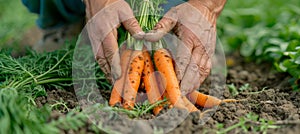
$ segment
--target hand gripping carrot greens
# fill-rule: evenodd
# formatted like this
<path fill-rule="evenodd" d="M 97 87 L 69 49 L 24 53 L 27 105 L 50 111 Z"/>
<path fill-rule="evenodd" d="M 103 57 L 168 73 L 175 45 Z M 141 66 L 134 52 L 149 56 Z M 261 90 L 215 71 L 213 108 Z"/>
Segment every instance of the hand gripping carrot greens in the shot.
<path fill-rule="evenodd" d="M 117 103 L 121 103 L 125 109 L 133 109 L 135 103 L 135 99 L 138 91 L 142 76 L 144 74 L 143 80 L 149 101 L 152 105 L 158 101 L 162 100 L 159 89 L 158 90 L 159 86 L 157 85 L 156 78 L 154 74 L 154 67 L 151 58 L 150 53 L 147 51 L 142 52 L 141 50 L 143 47 L 143 43 L 132 38 L 130 38 L 130 34 L 127 34 L 127 49 L 122 54 L 121 60 L 121 64 L 122 74 L 120 78 L 116 80 L 115 84 L 114 84 L 109 103 L 111 106 L 115 106 Z M 143 29 L 150 29 L 154 26 L 154 22 L 151 23 L 152 27 L 149 27 L 149 18 L 148 14 L 151 8 L 150 7 L 152 3 L 148 1 L 143 1 L 137 2 L 138 1 L 131 3 L 131 5 L 136 4 L 132 7 L 141 7 L 138 9 L 140 12 L 140 17 L 138 20 Z M 153 114 L 158 114 L 163 107 L 161 106 L 156 106 L 153 110 Z M 139 3 L 143 6 L 139 6 L 135 3 Z"/>
<path fill-rule="evenodd" d="M 112 107 L 119 103 L 126 109 L 133 109 L 135 105 L 136 97 L 139 89 L 144 87 L 147 94 L 148 100 L 150 104 L 154 104 L 166 98 L 168 102 L 164 103 L 176 108 L 185 109 L 191 112 L 198 111 L 194 104 L 203 107 L 211 107 L 216 106 L 223 102 L 235 102 L 235 100 L 221 100 L 215 97 L 203 94 L 197 91 L 193 91 L 185 95 L 182 94 L 174 67 L 173 59 L 168 50 L 163 47 L 165 42 L 161 40 L 151 43 L 153 49 L 155 48 L 152 58 L 150 51 L 144 45 L 143 41 L 131 38 L 129 32 L 127 35 L 127 49 L 123 50 L 121 54 L 121 67 L 122 73 L 120 78 L 115 81 L 112 91 L 109 103 Z M 131 0 L 130 4 L 134 11 L 139 12 L 137 20 L 144 31 L 152 30 L 159 20 L 158 15 L 162 13 L 162 9 L 158 6 L 166 1 L 164 0 Z M 155 115 L 159 114 L 163 107 L 162 105 L 156 105 L 152 108 Z M 144 82 L 144 86 L 140 87 L 140 82 Z M 157 75 L 156 71 L 161 75 Z"/>

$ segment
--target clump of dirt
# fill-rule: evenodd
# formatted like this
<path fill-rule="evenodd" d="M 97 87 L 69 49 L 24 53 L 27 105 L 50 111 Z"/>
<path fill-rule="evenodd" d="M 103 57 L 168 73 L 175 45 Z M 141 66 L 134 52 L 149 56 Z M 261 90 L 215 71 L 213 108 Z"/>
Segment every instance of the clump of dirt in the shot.
<path fill-rule="evenodd" d="M 78 106 L 78 102 L 76 98 L 76 96 L 73 89 L 71 88 L 69 89 L 46 89 L 47 95 L 48 96 L 43 96 L 36 98 L 35 103 L 36 101 L 37 106 L 40 107 L 46 104 L 47 104 L 54 107 L 53 108 L 54 110 L 67 112 L 66 109 L 67 108 L 72 109 Z"/>

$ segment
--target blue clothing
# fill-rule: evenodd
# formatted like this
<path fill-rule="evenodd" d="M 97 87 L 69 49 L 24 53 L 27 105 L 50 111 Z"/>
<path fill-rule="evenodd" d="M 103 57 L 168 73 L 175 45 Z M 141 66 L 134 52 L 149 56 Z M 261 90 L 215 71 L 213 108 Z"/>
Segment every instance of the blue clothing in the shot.
<path fill-rule="evenodd" d="M 189 0 L 167 0 L 167 2 L 168 3 L 164 4 L 161 5 L 164 10 L 165 13 L 171 9 L 173 7 L 188 1 Z"/>
<path fill-rule="evenodd" d="M 37 19 L 37 24 L 40 28 L 44 29 L 49 28 L 53 28 L 68 24 L 74 23 L 83 20 L 85 17 L 85 7 L 84 3 L 80 0 L 22 0 L 23 3 L 31 12 L 39 14 L 38 21 Z M 172 7 L 180 4 L 188 0 L 166 0 L 169 2 L 166 4 L 161 5 L 164 9 L 165 13 L 166 12 Z"/>
<path fill-rule="evenodd" d="M 37 25 L 42 29 L 58 27 L 67 24 L 69 24 L 83 20 L 85 17 L 85 7 L 84 3 L 80 0 L 22 0 L 23 3 L 31 12 L 39 14 L 39 16 L 37 21 Z"/>

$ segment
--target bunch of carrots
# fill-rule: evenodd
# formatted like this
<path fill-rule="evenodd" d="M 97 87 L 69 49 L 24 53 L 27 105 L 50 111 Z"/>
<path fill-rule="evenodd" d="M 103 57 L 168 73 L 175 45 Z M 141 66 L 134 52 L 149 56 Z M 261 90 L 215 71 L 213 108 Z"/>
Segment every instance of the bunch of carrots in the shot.
<path fill-rule="evenodd" d="M 153 57 L 145 47 L 142 41 L 136 41 L 127 34 L 127 48 L 121 54 L 121 65 L 122 75 L 114 84 L 109 102 L 110 106 L 115 106 L 117 104 L 122 104 L 123 108 L 128 109 L 133 109 L 135 104 L 137 93 L 140 87 L 141 83 L 144 83 L 145 90 L 147 94 L 148 100 L 151 104 L 164 99 L 166 97 L 170 105 L 179 108 L 186 109 L 191 112 L 199 110 L 194 105 L 194 103 L 203 107 L 210 107 L 218 105 L 223 101 L 220 99 L 203 94 L 197 91 L 192 92 L 187 97 L 181 94 L 178 81 L 176 75 L 172 58 L 168 50 L 163 48 L 163 42 L 161 41 L 152 44 L 155 49 Z M 153 16 L 153 14 L 159 14 L 163 11 L 158 6 L 165 1 L 163 0 L 139 0 L 138 2 L 135 0 L 131 0 L 131 4 L 132 8 L 138 10 L 139 14 L 138 20 L 141 27 L 145 30 L 151 30 L 160 18 L 157 16 Z M 158 105 L 153 109 L 153 113 L 156 115 L 163 109 L 163 105 Z M 156 68 L 161 75 L 154 73 Z"/>

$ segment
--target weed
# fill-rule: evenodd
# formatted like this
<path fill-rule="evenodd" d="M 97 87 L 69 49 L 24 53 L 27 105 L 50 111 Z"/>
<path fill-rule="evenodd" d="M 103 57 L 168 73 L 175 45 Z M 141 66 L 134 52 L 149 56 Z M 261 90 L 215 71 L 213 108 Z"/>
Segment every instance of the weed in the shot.
<path fill-rule="evenodd" d="M 61 99 L 62 100 L 56 101 L 55 99 L 55 103 L 50 105 L 52 111 L 53 110 L 57 110 L 61 112 L 61 113 L 65 113 L 70 111 L 70 110 L 65 102 Z"/>
<path fill-rule="evenodd" d="M 221 134 L 229 133 L 230 132 L 236 130 L 236 132 L 239 131 L 243 131 L 243 133 L 252 132 L 254 132 L 266 134 L 269 129 L 274 129 L 279 128 L 281 127 L 277 125 L 273 125 L 274 122 L 272 121 L 267 120 L 259 118 L 258 115 L 252 114 L 254 113 L 250 113 L 245 116 L 247 117 L 244 117 L 240 118 L 239 122 L 229 127 L 225 128 L 224 129 L 224 125 L 219 123 L 217 126 L 218 131 L 216 131 L 216 133 Z"/>
<path fill-rule="evenodd" d="M 156 105 L 160 105 L 165 102 L 166 102 L 166 99 L 163 100 L 159 101 L 158 101 L 153 104 L 151 104 L 147 101 L 143 102 L 142 104 L 138 103 L 135 106 L 132 110 L 128 110 L 123 108 L 115 107 L 110 107 L 107 103 L 103 104 L 99 104 L 99 106 L 98 106 L 101 111 L 111 112 L 115 113 L 113 112 L 118 112 L 127 114 L 130 118 L 136 118 L 141 117 L 141 116 L 146 114 L 147 113 L 151 113 L 154 107 L 158 106 Z"/>
<path fill-rule="evenodd" d="M 230 93 L 234 96 L 238 95 L 239 93 L 249 89 L 250 87 L 251 86 L 247 83 L 243 85 L 239 88 L 237 90 L 236 86 L 232 83 L 232 84 L 226 86 L 229 88 Z"/>

